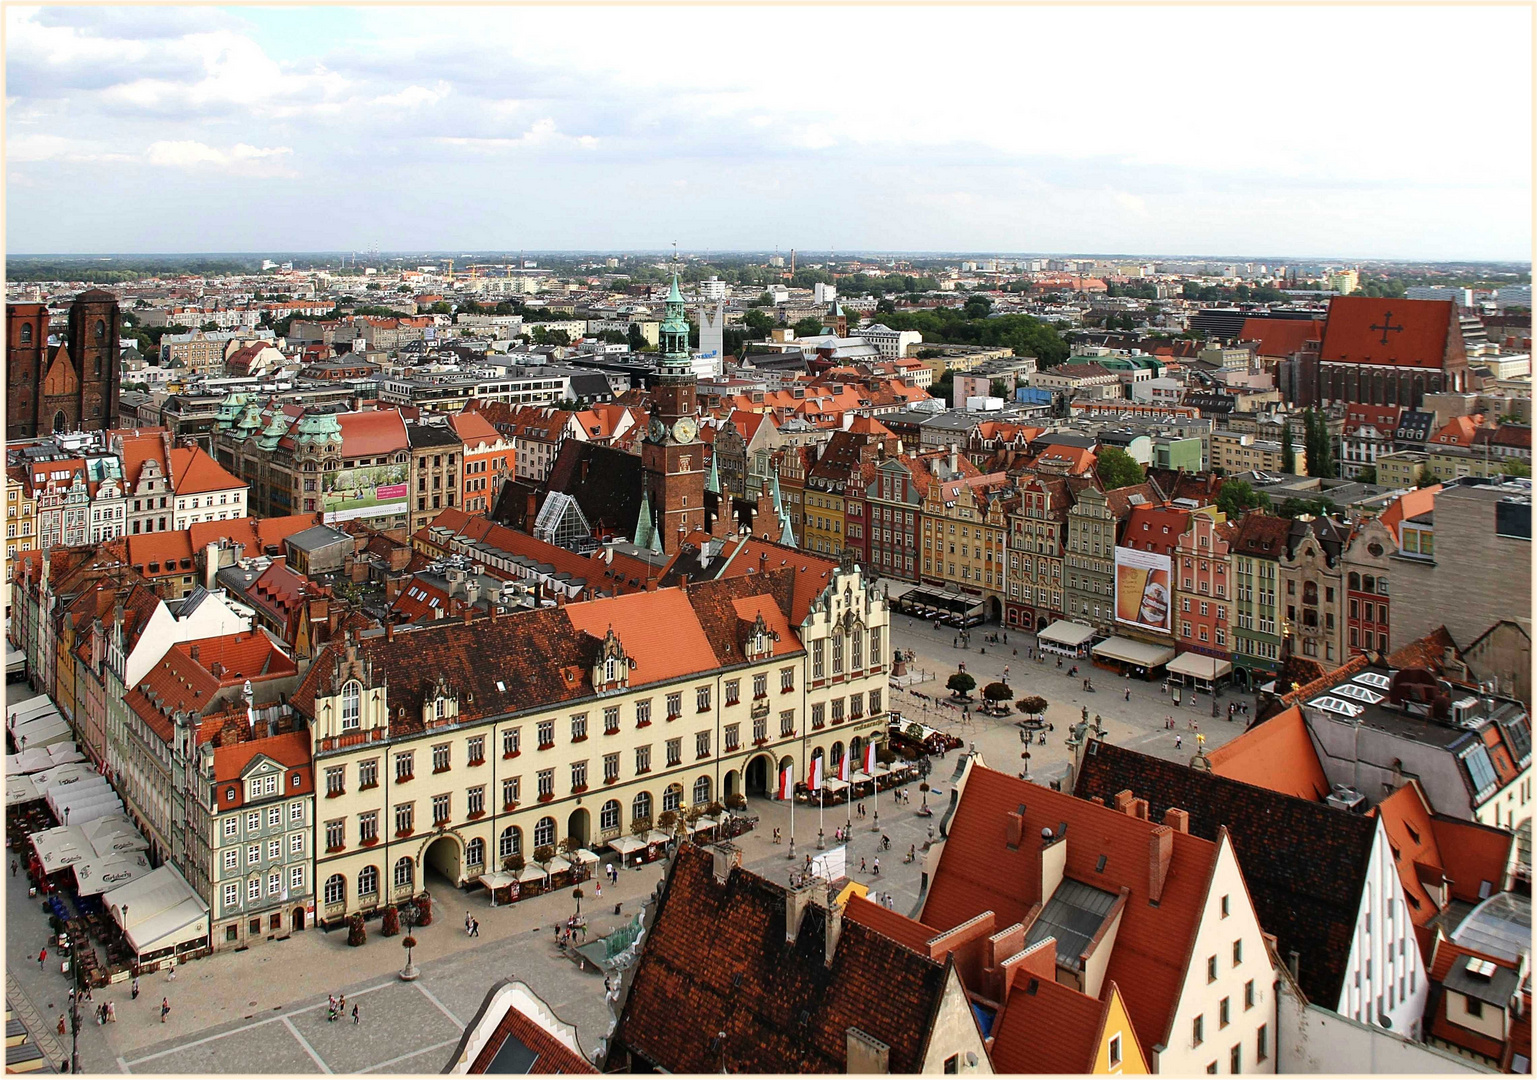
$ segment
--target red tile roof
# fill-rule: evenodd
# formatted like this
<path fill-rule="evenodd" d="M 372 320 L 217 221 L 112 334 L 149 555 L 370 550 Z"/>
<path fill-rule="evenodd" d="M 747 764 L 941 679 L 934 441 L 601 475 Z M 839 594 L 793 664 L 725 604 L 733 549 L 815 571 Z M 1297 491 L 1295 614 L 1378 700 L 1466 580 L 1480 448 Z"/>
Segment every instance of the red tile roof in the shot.
<path fill-rule="evenodd" d="M 509 1004 L 502 1018 L 490 1033 L 467 1071 L 470 1075 L 492 1072 L 492 1063 L 510 1038 L 532 1052 L 534 1058 L 525 1071 L 531 1075 L 576 1074 L 592 1074 L 598 1072 L 594 1066 L 514 1005 Z"/>
<path fill-rule="evenodd" d="M 1299 706 L 1293 705 L 1270 719 L 1254 727 L 1227 743 L 1208 752 L 1207 759 L 1216 775 L 1309 800 L 1319 800 L 1328 795 L 1330 788 Z"/>
<path fill-rule="evenodd" d="M 1257 342 L 1257 355 L 1264 357 L 1288 357 L 1300 351 L 1310 341 L 1321 340 L 1325 323 L 1320 320 L 1284 319 L 1270 318 L 1246 318 L 1238 336 L 1239 341 Z"/>
<path fill-rule="evenodd" d="M 1093 1073 L 1111 997 L 1116 991 L 1115 983 L 1108 980 L 1100 1001 L 1076 989 L 1048 979 L 1020 976 L 1015 980 L 994 1022 L 990 1057 L 996 1074 L 1052 1074 L 1079 1075 Z"/>
<path fill-rule="evenodd" d="M 1145 1053 L 1173 1037 L 1169 1029 L 1183 983 L 1208 884 L 1216 866 L 1217 844 L 1177 831 L 1172 831 L 1172 857 L 1158 906 L 1148 903 L 1150 838 L 1153 830 L 1166 827 L 975 765 L 971 768 L 920 916 L 924 923 L 946 931 L 990 909 L 1001 926 L 1023 921 L 1031 906 L 1042 901 L 1036 856 L 1042 829 L 1059 830 L 1064 821 L 1068 827 L 1065 877 L 1109 891 L 1131 890 L 1105 976 L 1119 985 Z M 1008 815 L 1025 806 L 1022 836 L 1033 840 L 1012 851 L 1007 846 Z"/>
<path fill-rule="evenodd" d="M 247 679 L 254 682 L 292 677 L 298 673 L 294 661 L 278 649 L 264 633 L 248 632 L 174 644 L 123 701 L 163 739 L 169 741 L 173 736 L 172 714 L 180 709 L 198 718 L 220 709 Z M 198 742 L 207 742 L 218 733 L 217 724 L 199 728 Z"/>
<path fill-rule="evenodd" d="M 247 488 L 246 482 L 228 472 L 200 447 L 172 449 L 171 454 L 171 465 L 174 490 L 177 495 L 187 495 Z"/>
<path fill-rule="evenodd" d="M 343 454 L 348 457 L 377 456 L 407 449 L 408 442 L 405 424 L 399 410 L 390 410 L 337 413 L 343 436 Z"/>
<path fill-rule="evenodd" d="M 1396 542 L 1401 540 L 1399 527 L 1403 521 L 1434 510 L 1435 496 L 1441 489 L 1443 485 L 1436 484 L 1406 492 L 1391 503 L 1381 515 L 1381 521 L 1392 533 Z"/>
<path fill-rule="evenodd" d="M 1331 298 L 1320 353 L 1320 360 L 1397 365 L 1429 369 L 1441 369 L 1448 349 L 1448 337 L 1456 317 L 1455 305 L 1450 301 L 1391 299 L 1360 296 L 1344 296 Z M 1460 345 L 1460 331 L 1456 331 L 1455 344 Z"/>

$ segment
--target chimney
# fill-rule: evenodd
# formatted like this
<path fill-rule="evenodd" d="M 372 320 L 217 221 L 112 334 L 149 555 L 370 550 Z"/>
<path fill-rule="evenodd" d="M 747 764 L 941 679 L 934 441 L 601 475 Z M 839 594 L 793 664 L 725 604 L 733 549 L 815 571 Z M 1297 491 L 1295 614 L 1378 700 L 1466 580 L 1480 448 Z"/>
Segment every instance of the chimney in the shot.
<path fill-rule="evenodd" d="M 1149 900 L 1155 903 L 1160 901 L 1168 873 L 1173 851 L 1173 829 L 1166 825 L 1161 825 L 1154 828 L 1149 837 Z"/>
<path fill-rule="evenodd" d="M 741 862 L 741 850 L 730 843 L 723 842 L 710 847 L 713 860 L 713 872 L 716 881 L 721 884 L 726 883 L 733 868 L 740 866 Z"/>
<path fill-rule="evenodd" d="M 1132 800 L 1127 809 L 1129 815 L 1144 821 L 1150 820 L 1149 802 L 1145 799 L 1137 798 Z"/>
<path fill-rule="evenodd" d="M 1288 951 L 1287 967 L 1294 982 L 1299 979 L 1299 970 L 1300 954 L 1298 950 L 1294 949 Z"/>
<path fill-rule="evenodd" d="M 845 1074 L 886 1074 L 890 1072 L 889 1053 L 890 1049 L 888 1045 L 856 1028 L 852 1027 L 846 1029 L 846 1055 Z"/>
<path fill-rule="evenodd" d="M 193 662 L 198 662 L 200 657 L 200 646 L 195 642 L 191 645 L 189 654 L 190 658 Z"/>
<path fill-rule="evenodd" d="M 1178 832 L 1189 834 L 1189 813 L 1182 809 L 1171 807 L 1166 810 L 1163 823 Z"/>
<path fill-rule="evenodd" d="M 959 454 L 957 444 L 951 443 L 949 450 L 948 466 L 952 475 L 959 472 Z"/>
<path fill-rule="evenodd" d="M 1010 850 L 1019 850 L 1023 829 L 1025 813 L 1025 804 L 1019 804 L 1018 809 L 1007 814 L 1007 845 Z"/>
<path fill-rule="evenodd" d="M 842 908 L 834 902 L 828 902 L 824 910 L 825 918 L 825 942 L 824 961 L 827 966 L 831 967 L 835 957 L 838 941 L 841 935 L 843 912 Z"/>
<path fill-rule="evenodd" d="M 210 666 L 210 673 L 217 679 L 222 679 L 226 669 L 222 662 L 216 661 Z"/>
<path fill-rule="evenodd" d="M 798 887 L 786 890 L 786 943 L 793 944 L 796 940 L 800 926 L 811 900 L 811 886 Z"/>
<path fill-rule="evenodd" d="M 384 622 L 385 641 L 393 641 L 394 635 L 394 624 L 393 619 L 387 618 Z"/>
<path fill-rule="evenodd" d="M 1118 812 L 1130 814 L 1129 808 L 1134 799 L 1133 793 L 1129 788 L 1116 793 L 1113 802 L 1113 808 Z"/>

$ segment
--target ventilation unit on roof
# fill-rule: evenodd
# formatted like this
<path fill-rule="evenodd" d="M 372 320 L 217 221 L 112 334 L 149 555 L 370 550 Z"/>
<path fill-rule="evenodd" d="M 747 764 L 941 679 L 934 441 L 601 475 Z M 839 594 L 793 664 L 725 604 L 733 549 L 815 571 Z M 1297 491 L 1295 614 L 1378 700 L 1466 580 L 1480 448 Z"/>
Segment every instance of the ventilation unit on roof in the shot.
<path fill-rule="evenodd" d="M 1353 811 L 1362 807 L 1365 802 L 1365 796 L 1348 785 L 1336 784 L 1325 800 L 1328 806 L 1345 811 Z"/>

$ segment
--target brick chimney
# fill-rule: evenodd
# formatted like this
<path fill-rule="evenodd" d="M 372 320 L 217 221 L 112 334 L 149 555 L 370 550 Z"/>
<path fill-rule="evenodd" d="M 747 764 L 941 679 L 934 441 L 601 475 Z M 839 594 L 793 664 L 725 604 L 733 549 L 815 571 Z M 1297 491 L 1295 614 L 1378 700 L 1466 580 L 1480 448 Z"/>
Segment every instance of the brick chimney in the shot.
<path fill-rule="evenodd" d="M 1165 824 L 1153 828 L 1149 837 L 1149 900 L 1156 903 L 1161 900 L 1172 857 L 1174 830 Z"/>
<path fill-rule="evenodd" d="M 809 885 L 804 887 L 787 889 L 785 918 L 786 924 L 786 940 L 790 945 L 795 942 L 806 911 L 811 902 L 812 889 Z"/>
<path fill-rule="evenodd" d="M 1149 802 L 1145 799 L 1135 797 L 1125 811 L 1131 816 L 1144 821 L 1149 820 L 1150 816 Z"/>
<path fill-rule="evenodd" d="M 1006 815 L 1007 823 L 1007 845 L 1010 850 L 1019 850 L 1024 825 L 1025 809 L 1024 804 L 1019 804 L 1018 809 Z"/>
<path fill-rule="evenodd" d="M 1129 788 L 1116 793 L 1113 800 L 1113 809 L 1122 813 L 1130 813 L 1128 809 L 1134 798 L 1133 793 Z"/>
<path fill-rule="evenodd" d="M 1189 813 L 1182 809 L 1171 807 L 1166 810 L 1163 823 L 1178 832 L 1189 834 Z"/>

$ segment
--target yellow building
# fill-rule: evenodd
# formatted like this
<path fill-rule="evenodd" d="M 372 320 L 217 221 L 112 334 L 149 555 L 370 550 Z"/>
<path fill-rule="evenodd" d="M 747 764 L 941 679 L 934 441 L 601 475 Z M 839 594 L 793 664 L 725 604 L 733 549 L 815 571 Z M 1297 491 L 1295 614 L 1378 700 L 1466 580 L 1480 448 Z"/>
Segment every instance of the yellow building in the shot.
<path fill-rule="evenodd" d="M 19 555 L 36 549 L 35 516 L 36 505 L 34 496 L 22 477 L 21 471 L 8 469 L 6 473 L 7 543 L 7 566 L 13 564 Z M 9 621 L 11 606 L 11 580 L 8 572 L 4 577 L 3 591 L 6 617 Z"/>
<path fill-rule="evenodd" d="M 1417 486 L 1428 460 L 1428 456 L 1424 451 L 1405 450 L 1379 456 L 1376 461 L 1377 477 L 1377 484 L 1389 488 L 1413 488 Z"/>
<path fill-rule="evenodd" d="M 457 887 L 498 869 L 529 873 L 564 848 L 636 847 L 657 842 L 678 815 L 774 791 L 780 770 L 791 764 L 798 783 L 818 756 L 833 764 L 883 738 L 887 603 L 852 566 L 830 569 L 821 589 L 790 568 L 468 622 L 446 621 L 427 628 L 327 646 L 293 697 L 295 707 L 311 719 L 316 787 L 316 882 L 321 892 L 317 916 L 326 923 L 418 894 L 429 871 Z M 800 836 L 809 844 L 816 825 L 809 817 Z"/>
<path fill-rule="evenodd" d="M 990 617 L 1002 619 L 1002 599 L 1005 594 L 1008 513 L 1017 502 L 1010 502 L 1005 474 L 997 473 L 942 481 L 932 484 L 925 499 L 922 513 L 923 582 L 990 599 Z"/>
<path fill-rule="evenodd" d="M 826 489 L 817 490 L 809 480 L 804 495 L 804 522 L 802 545 L 805 549 L 823 555 L 836 556 L 842 552 L 845 533 L 845 499 L 835 491 Z"/>
<path fill-rule="evenodd" d="M 1212 431 L 1210 438 L 1210 463 L 1213 470 L 1229 475 L 1250 471 L 1258 471 L 1276 473 L 1290 472 L 1296 475 L 1305 475 L 1307 470 L 1306 452 L 1298 432 L 1293 432 L 1293 447 L 1294 461 L 1289 471 L 1284 466 L 1286 456 L 1281 442 L 1261 439 L 1252 434 L 1227 431 Z"/>

